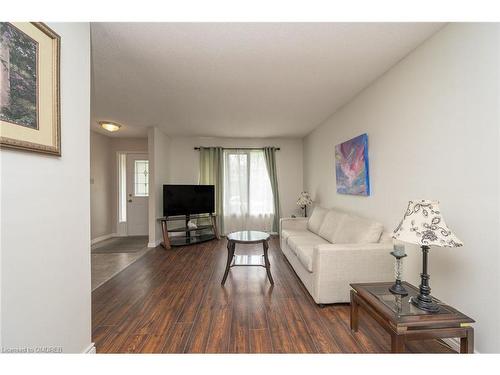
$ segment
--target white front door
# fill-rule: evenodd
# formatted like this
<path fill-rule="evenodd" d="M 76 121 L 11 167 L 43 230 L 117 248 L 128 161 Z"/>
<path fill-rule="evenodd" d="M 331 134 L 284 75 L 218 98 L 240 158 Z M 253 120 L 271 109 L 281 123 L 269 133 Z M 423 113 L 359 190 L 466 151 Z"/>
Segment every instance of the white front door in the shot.
<path fill-rule="evenodd" d="M 149 167 L 148 154 L 127 154 L 126 169 L 126 181 L 127 190 L 126 194 L 127 200 L 127 233 L 129 236 L 148 235 L 148 207 L 149 185 Z"/>

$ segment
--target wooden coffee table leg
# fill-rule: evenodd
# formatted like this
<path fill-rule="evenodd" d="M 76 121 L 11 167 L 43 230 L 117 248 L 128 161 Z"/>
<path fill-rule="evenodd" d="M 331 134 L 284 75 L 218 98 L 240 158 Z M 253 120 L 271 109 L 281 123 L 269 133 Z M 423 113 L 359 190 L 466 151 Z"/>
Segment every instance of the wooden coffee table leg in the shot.
<path fill-rule="evenodd" d="M 469 354 L 473 354 L 474 352 L 474 335 L 473 328 L 469 326 L 466 330 L 466 336 L 461 338 L 460 341 L 460 353 Z"/>
<path fill-rule="evenodd" d="M 264 258 L 265 262 L 265 266 L 267 274 L 267 275 L 272 286 L 274 283 L 271 273 L 270 268 L 270 263 L 268 257 L 268 247 L 269 249 L 268 243 L 267 241 L 263 241 Z"/>
<path fill-rule="evenodd" d="M 167 223 L 166 220 L 162 220 L 161 223 L 163 239 L 163 243 L 162 244 L 165 249 L 171 249 L 171 246 L 170 241 L 168 235 Z"/>
<path fill-rule="evenodd" d="M 228 241 L 227 247 L 228 253 L 226 267 L 223 278 L 221 284 L 222 285 L 224 285 L 226 281 L 234 255 L 235 247 L 235 243 L 231 242 L 233 241 Z"/>
<path fill-rule="evenodd" d="M 356 332 L 358 331 L 358 314 L 359 306 L 357 302 L 357 297 L 356 293 L 352 289 L 350 292 L 350 325 L 351 331 Z"/>
<path fill-rule="evenodd" d="M 405 339 L 403 335 L 391 334 L 391 352 L 394 353 L 404 353 L 405 351 Z"/>

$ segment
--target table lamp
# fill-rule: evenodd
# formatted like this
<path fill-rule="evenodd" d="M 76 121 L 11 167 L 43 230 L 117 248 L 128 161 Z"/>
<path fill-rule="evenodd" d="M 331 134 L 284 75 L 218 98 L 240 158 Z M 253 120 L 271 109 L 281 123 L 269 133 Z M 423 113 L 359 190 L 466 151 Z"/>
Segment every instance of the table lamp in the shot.
<path fill-rule="evenodd" d="M 448 247 L 461 247 L 463 244 L 446 225 L 439 209 L 439 202 L 427 200 L 420 200 L 416 201 L 410 201 L 402 220 L 393 233 L 392 238 L 405 242 L 420 245 L 422 250 L 423 262 L 421 277 L 421 282 L 418 295 L 410 299 L 411 303 L 424 311 L 433 312 L 439 312 L 439 307 L 433 300 L 430 294 L 429 279 L 430 277 L 427 270 L 428 254 L 430 246 Z"/>
<path fill-rule="evenodd" d="M 304 209 L 304 217 L 307 217 L 307 206 L 309 206 L 312 204 L 312 200 L 310 195 L 308 192 L 302 191 L 304 192 L 301 192 L 297 201 L 297 205 L 303 209 Z"/>

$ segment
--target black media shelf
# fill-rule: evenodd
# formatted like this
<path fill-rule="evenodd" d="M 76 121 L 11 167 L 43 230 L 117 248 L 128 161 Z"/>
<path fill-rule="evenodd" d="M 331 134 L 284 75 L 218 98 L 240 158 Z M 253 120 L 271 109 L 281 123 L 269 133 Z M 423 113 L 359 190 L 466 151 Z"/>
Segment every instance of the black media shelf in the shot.
<path fill-rule="evenodd" d="M 202 225 L 196 226 L 198 227 L 194 229 L 186 227 L 174 228 L 168 230 L 169 233 L 174 232 L 186 232 L 199 231 L 205 229 L 212 229 L 212 225 L 210 224 L 208 225 Z"/>
<path fill-rule="evenodd" d="M 196 235 L 188 237 L 184 236 L 171 236 L 170 239 L 170 245 L 173 246 L 183 246 L 209 241 L 214 239 L 217 237 L 212 233 L 210 234 L 204 234 Z"/>
<path fill-rule="evenodd" d="M 161 223 L 163 238 L 162 246 L 168 249 L 174 246 L 184 246 L 204 242 L 211 240 L 220 238 L 218 232 L 216 222 L 216 216 L 212 214 L 198 214 L 196 215 L 190 215 L 163 217 L 158 219 Z M 188 222 L 192 219 L 196 219 L 200 220 L 207 219 L 211 223 L 207 224 L 199 225 L 195 228 L 188 228 Z M 171 223 L 177 221 L 184 221 L 184 226 L 176 226 L 170 229 Z M 168 233 L 185 233 L 185 235 L 171 235 Z M 207 231 L 211 231 L 208 234 Z"/>

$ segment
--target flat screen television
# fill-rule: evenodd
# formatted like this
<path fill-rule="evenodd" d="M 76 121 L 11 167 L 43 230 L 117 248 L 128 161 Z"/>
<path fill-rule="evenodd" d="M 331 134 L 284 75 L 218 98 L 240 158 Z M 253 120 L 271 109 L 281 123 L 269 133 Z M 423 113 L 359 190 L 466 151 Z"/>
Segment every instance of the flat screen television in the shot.
<path fill-rule="evenodd" d="M 215 202 L 214 185 L 163 185 L 163 211 L 164 216 L 188 215 L 193 214 L 214 213 L 215 209 Z"/>

